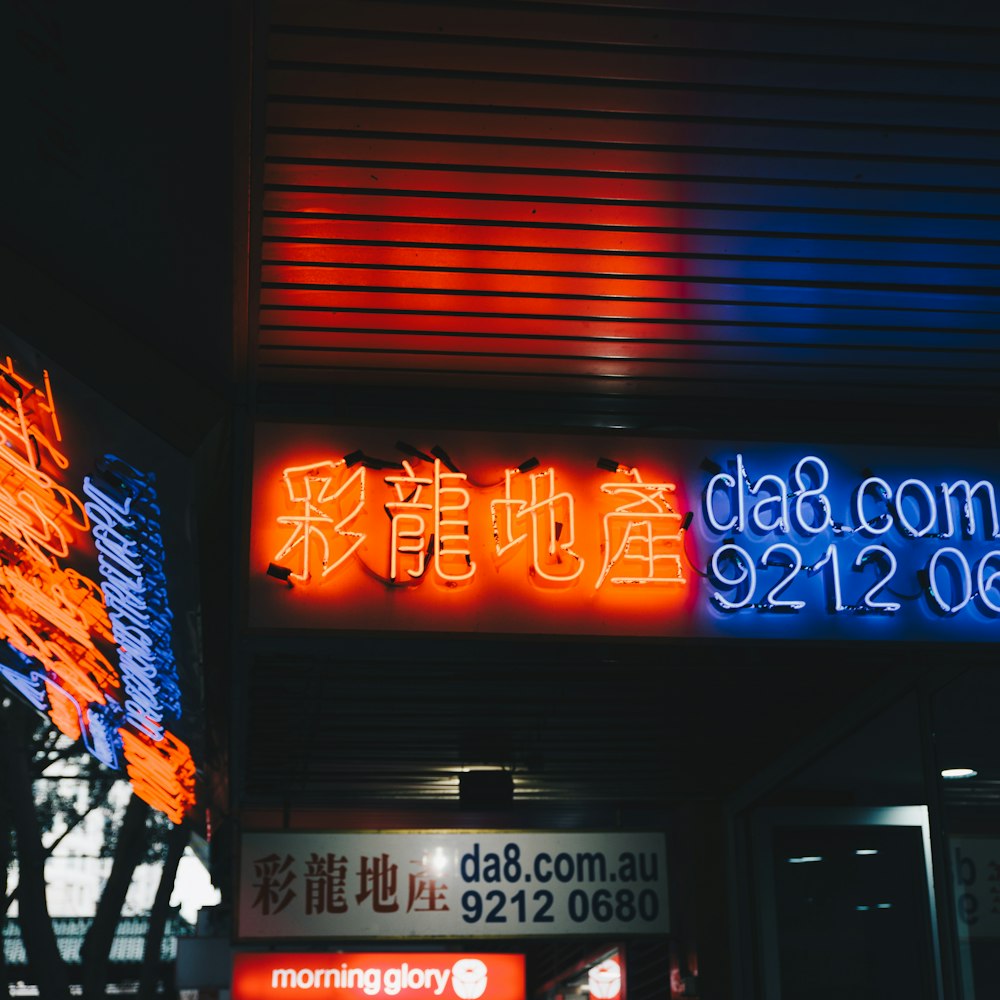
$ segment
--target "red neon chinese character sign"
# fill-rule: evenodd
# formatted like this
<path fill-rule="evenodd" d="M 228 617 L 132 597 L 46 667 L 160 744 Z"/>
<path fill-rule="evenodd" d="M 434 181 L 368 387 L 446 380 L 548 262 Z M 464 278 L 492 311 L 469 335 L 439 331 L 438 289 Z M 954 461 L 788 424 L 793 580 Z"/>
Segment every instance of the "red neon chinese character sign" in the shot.
<path fill-rule="evenodd" d="M 597 462 L 583 440 L 571 443 L 566 457 L 554 452 L 544 464 L 536 458 L 515 463 L 497 456 L 496 441 L 457 432 L 456 437 L 478 445 L 461 464 L 437 446 L 426 452 L 407 446 L 405 458 L 356 449 L 356 441 L 289 447 L 276 427 L 266 439 L 255 473 L 251 584 L 253 622 L 352 628 L 378 627 L 557 631 L 653 632 L 663 615 L 679 614 L 691 599 L 690 562 L 684 549 L 686 502 L 670 475 L 641 475 L 639 468 Z"/>

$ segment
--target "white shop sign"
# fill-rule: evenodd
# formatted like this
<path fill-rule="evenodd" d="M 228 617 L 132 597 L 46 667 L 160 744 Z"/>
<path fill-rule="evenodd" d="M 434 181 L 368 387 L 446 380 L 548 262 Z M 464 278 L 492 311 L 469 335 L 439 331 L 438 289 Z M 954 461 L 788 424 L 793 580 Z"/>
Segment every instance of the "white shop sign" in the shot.
<path fill-rule="evenodd" d="M 994 837 L 954 836 L 949 839 L 957 921 L 961 937 L 1000 939 L 1000 840 Z"/>
<path fill-rule="evenodd" d="M 609 833 L 496 831 L 336 832 L 245 832 L 241 839 L 237 932 L 240 938 L 380 938 L 516 937 L 581 935 L 664 934 L 669 930 L 665 835 L 651 832 Z"/>

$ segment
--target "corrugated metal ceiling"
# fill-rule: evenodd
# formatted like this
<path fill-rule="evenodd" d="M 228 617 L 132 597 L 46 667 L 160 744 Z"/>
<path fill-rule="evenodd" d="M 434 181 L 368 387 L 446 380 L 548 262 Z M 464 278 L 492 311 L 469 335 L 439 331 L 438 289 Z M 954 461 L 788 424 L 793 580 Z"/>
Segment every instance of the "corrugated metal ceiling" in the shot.
<path fill-rule="evenodd" d="M 673 396 L 875 397 L 994 404 L 998 385 L 997 299 L 1000 137 L 997 18 L 984 10 L 980 24 L 919 23 L 919 9 L 896 21 L 879 12 L 767 13 L 775 5 L 636 4 L 321 2 L 275 0 L 259 42 L 256 111 L 261 128 L 252 245 L 251 362 L 266 399 L 268 387 L 380 385 Z"/>
<path fill-rule="evenodd" d="M 865 659 L 843 657 L 804 671 L 798 661 L 778 652 L 627 643 L 521 642 L 476 637 L 468 640 L 349 638 L 329 637 L 323 650 L 302 651 L 289 641 L 266 642 L 248 666 L 245 691 L 246 729 L 241 801 L 245 810 L 278 805 L 322 811 L 382 803 L 454 808 L 459 802 L 459 774 L 469 769 L 501 767 L 512 775 L 517 810 L 546 805 L 585 816 L 587 809 L 652 809 L 729 792 L 793 743 L 826 722 L 879 675 Z"/>

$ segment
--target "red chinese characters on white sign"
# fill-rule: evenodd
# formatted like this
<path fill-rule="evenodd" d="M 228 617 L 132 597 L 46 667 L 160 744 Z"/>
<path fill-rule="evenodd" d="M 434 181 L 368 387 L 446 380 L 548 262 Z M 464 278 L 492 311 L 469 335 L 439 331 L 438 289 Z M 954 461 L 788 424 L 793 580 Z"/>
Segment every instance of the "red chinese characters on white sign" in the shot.
<path fill-rule="evenodd" d="M 527 831 L 316 832 L 308 831 L 245 832 L 241 839 L 238 936 L 245 939 L 309 938 L 423 938 L 528 936 L 603 933 L 664 933 L 668 930 L 664 836 L 658 833 L 582 833 Z"/>

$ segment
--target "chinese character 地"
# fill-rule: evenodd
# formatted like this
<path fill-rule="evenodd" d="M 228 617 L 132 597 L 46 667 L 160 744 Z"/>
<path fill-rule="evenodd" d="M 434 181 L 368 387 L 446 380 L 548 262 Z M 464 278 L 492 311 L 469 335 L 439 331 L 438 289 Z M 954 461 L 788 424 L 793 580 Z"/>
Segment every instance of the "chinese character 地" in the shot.
<path fill-rule="evenodd" d="M 550 467 L 542 472 L 529 474 L 530 488 L 528 501 L 514 496 L 512 488 L 517 470 L 505 470 L 505 497 L 491 502 L 491 514 L 493 519 L 496 554 L 502 556 L 526 541 L 530 533 L 532 546 L 531 571 L 546 582 L 568 583 L 577 579 L 583 571 L 585 560 L 572 550 L 575 540 L 575 512 L 573 495 L 567 491 L 556 492 L 554 468 Z"/>

